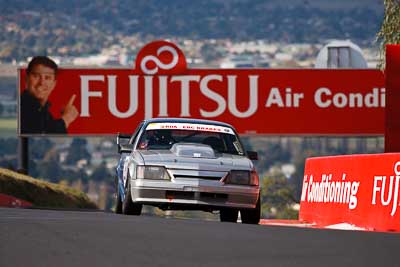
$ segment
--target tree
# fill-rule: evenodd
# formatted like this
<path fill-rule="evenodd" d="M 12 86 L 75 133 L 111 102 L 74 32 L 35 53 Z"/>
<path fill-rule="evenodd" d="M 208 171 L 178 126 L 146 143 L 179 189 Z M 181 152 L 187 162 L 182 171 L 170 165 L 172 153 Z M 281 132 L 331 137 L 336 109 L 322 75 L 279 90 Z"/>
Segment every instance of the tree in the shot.
<path fill-rule="evenodd" d="M 45 157 L 46 153 L 52 148 L 54 144 L 53 143 L 50 139 L 46 138 L 42 138 L 38 139 L 31 138 L 32 141 L 30 142 L 29 153 L 31 158 L 41 160 Z"/>
<path fill-rule="evenodd" d="M 18 143 L 18 139 L 13 137 L 11 138 L 0 138 L 0 153 L 2 156 L 7 155 L 15 155 L 17 151 Z"/>
<path fill-rule="evenodd" d="M 110 184 L 112 184 L 113 181 L 111 173 L 109 171 L 106 166 L 106 162 L 103 161 L 99 166 L 95 169 L 90 177 L 91 180 L 97 182 L 104 181 Z"/>
<path fill-rule="evenodd" d="M 206 63 L 208 63 L 219 59 L 224 56 L 222 52 L 218 50 L 216 46 L 215 45 L 206 43 L 206 44 L 203 45 L 200 50 L 201 55 L 205 60 Z"/>
<path fill-rule="evenodd" d="M 86 139 L 78 138 L 74 138 L 68 150 L 68 154 L 66 158 L 66 163 L 72 165 L 76 164 L 76 162 L 82 159 L 87 159 L 89 163 L 90 162 L 91 156 L 86 147 L 87 143 Z"/>
<path fill-rule="evenodd" d="M 82 184 L 87 184 L 88 180 L 88 176 L 83 169 L 74 170 L 72 169 L 64 169 L 61 174 L 60 177 L 66 181 L 72 184 L 74 182 L 78 180 L 80 180 Z"/>
<path fill-rule="evenodd" d="M 400 0 L 384 0 L 385 7 L 385 11 L 384 20 L 382 24 L 381 28 L 377 35 L 377 40 L 380 41 L 380 68 L 383 69 L 385 65 L 385 48 L 386 44 L 400 44 Z"/>
<path fill-rule="evenodd" d="M 291 158 L 290 150 L 284 149 L 280 143 L 276 143 L 268 142 L 270 143 L 266 143 L 263 147 L 261 146 L 255 146 L 259 156 L 259 160 L 255 163 L 260 173 L 264 172 L 270 168 L 272 166 L 278 163 L 281 163 L 290 162 Z"/>
<path fill-rule="evenodd" d="M 298 219 L 298 212 L 291 207 L 295 204 L 295 192 L 293 188 L 289 183 L 288 179 L 283 175 L 279 175 L 270 177 L 265 177 L 262 181 L 261 191 L 262 211 L 262 217 L 285 219 Z"/>
<path fill-rule="evenodd" d="M 41 162 L 38 166 L 39 176 L 45 179 L 56 183 L 60 181 L 61 180 L 62 170 L 58 162 L 55 158 L 52 158 L 47 161 Z"/>

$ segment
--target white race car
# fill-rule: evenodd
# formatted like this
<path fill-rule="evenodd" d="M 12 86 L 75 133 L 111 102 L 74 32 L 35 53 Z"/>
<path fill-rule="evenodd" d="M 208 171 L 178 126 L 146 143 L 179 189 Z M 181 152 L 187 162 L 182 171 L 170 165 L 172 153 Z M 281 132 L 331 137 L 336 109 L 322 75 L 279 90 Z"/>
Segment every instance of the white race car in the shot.
<path fill-rule="evenodd" d="M 171 209 L 191 209 L 209 211 L 220 211 L 220 221 L 236 222 L 240 210 L 242 223 L 258 224 L 260 219 L 260 196 L 259 177 L 251 160 L 257 160 L 257 153 L 244 150 L 238 135 L 232 126 L 228 124 L 214 121 L 192 119 L 170 118 L 158 118 L 143 121 L 132 135 L 118 135 L 117 142 L 121 157 L 117 167 L 115 180 L 117 196 L 116 213 L 140 215 L 143 204 L 156 206 L 164 210 Z M 125 145 L 121 144 L 122 138 L 129 139 Z"/>

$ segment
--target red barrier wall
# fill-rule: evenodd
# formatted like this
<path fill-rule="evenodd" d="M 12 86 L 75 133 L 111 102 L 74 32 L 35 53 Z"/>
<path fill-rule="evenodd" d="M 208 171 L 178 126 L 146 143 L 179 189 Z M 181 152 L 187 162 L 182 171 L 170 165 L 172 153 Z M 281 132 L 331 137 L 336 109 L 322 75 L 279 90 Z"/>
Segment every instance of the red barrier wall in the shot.
<path fill-rule="evenodd" d="M 323 226 L 346 223 L 369 230 L 382 231 L 400 231 L 400 215 L 399 198 L 400 176 L 400 153 L 384 153 L 386 154 L 355 155 L 309 158 L 306 162 L 302 192 L 299 220 Z"/>
<path fill-rule="evenodd" d="M 399 106 L 400 100 L 400 45 L 386 45 L 386 62 L 385 77 L 386 97 L 385 120 L 385 152 L 400 152 L 400 139 L 398 138 L 400 134 L 400 110 Z"/>

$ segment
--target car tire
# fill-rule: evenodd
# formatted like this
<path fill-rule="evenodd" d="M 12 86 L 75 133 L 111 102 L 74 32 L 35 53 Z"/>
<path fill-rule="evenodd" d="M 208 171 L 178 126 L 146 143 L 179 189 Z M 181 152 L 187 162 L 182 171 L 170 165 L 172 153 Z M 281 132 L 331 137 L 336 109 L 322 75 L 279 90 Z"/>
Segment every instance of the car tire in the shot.
<path fill-rule="evenodd" d="M 232 222 L 236 223 L 237 222 L 238 214 L 238 210 L 234 209 L 226 208 L 220 210 L 220 221 L 223 222 Z"/>
<path fill-rule="evenodd" d="M 115 213 L 118 214 L 122 214 L 122 204 L 121 195 L 119 191 L 119 187 L 118 178 L 119 177 L 115 176 L 115 184 L 116 196 Z"/>
<path fill-rule="evenodd" d="M 242 223 L 249 224 L 259 224 L 260 220 L 261 206 L 260 202 L 260 198 L 258 198 L 256 206 L 254 209 L 250 209 L 240 210 Z"/>
<path fill-rule="evenodd" d="M 123 202 L 122 203 L 122 213 L 126 215 L 140 215 L 142 210 L 142 204 L 139 204 L 132 201 L 131 190 L 130 182 L 130 178 L 128 177 L 126 186 L 125 191 L 125 198 Z"/>

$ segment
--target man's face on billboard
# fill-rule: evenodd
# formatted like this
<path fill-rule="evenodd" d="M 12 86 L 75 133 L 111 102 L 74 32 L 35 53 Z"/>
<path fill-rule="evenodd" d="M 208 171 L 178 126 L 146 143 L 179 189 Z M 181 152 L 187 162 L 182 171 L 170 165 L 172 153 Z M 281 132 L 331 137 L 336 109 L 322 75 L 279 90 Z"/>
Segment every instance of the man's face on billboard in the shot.
<path fill-rule="evenodd" d="M 54 88 L 56 84 L 56 77 L 55 72 L 52 68 L 39 64 L 34 66 L 27 78 L 27 89 L 30 93 L 32 95 L 43 105 L 45 104 L 50 94 Z"/>

